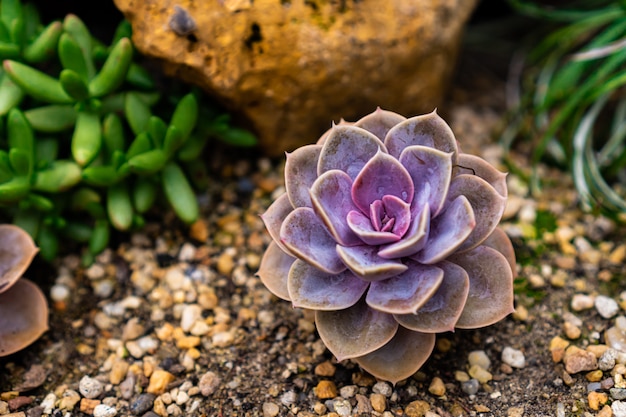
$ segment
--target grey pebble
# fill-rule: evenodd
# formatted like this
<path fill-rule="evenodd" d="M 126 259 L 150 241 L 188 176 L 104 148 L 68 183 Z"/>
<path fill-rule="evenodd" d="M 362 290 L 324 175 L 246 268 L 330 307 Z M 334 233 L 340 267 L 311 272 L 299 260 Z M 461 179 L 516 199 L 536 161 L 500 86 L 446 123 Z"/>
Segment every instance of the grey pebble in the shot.
<path fill-rule="evenodd" d="M 334 400 L 334 410 L 339 416 L 344 417 L 350 417 L 352 414 L 352 407 L 349 400 L 345 399 L 336 399 L 338 400 Z"/>
<path fill-rule="evenodd" d="M 615 400 L 622 400 L 626 399 L 626 389 L 624 388 L 612 388 L 611 387 L 610 392 L 611 397 Z"/>
<path fill-rule="evenodd" d="M 467 381 L 466 381 L 461 384 L 462 391 L 469 395 L 473 395 L 477 393 L 480 387 L 479 381 L 473 378 Z"/>
<path fill-rule="evenodd" d="M 218 375 L 211 371 L 209 371 L 202 375 L 198 384 L 199 389 L 203 396 L 208 396 L 214 393 L 217 389 L 221 382 L 221 377 L 220 379 Z"/>
<path fill-rule="evenodd" d="M 602 317 L 607 319 L 611 318 L 616 315 L 619 311 L 619 306 L 617 302 L 613 299 L 609 297 L 602 295 L 598 295 L 595 300 L 595 307 L 598 312 Z"/>
<path fill-rule="evenodd" d="M 386 397 L 390 397 L 393 391 L 391 386 L 387 383 L 385 382 L 378 382 L 373 386 L 372 391 L 375 393 L 384 395 Z"/>
<path fill-rule="evenodd" d="M 156 397 L 154 394 L 148 393 L 142 393 L 130 406 L 130 410 L 133 414 L 138 415 L 142 414 L 150 410 L 153 406 L 154 401 Z"/>
<path fill-rule="evenodd" d="M 601 390 L 601 383 L 599 382 L 592 382 L 587 384 L 587 392 L 592 392 Z"/>
<path fill-rule="evenodd" d="M 604 371 L 608 371 L 614 368 L 616 361 L 618 353 L 616 349 L 609 348 L 602 354 L 598 361 L 598 366 L 600 370 Z"/>
<path fill-rule="evenodd" d="M 141 416 L 143 417 L 160 417 L 159 415 L 152 411 L 150 411 L 146 412 L 146 413 Z"/>
<path fill-rule="evenodd" d="M 280 398 L 281 403 L 284 405 L 288 406 L 297 402 L 297 394 L 293 391 L 286 391 Z"/>

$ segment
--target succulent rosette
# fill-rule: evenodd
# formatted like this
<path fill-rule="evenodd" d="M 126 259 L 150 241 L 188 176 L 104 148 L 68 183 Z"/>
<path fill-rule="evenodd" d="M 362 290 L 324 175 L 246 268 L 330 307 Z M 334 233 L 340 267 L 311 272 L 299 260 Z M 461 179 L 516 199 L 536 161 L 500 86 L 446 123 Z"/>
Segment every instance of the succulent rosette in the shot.
<path fill-rule="evenodd" d="M 407 119 L 399 114 L 380 109 L 352 124 L 343 122 L 332 127 L 316 144 L 304 146 L 287 155 L 285 170 L 285 191 L 261 216 L 273 240 L 264 255 L 258 274 L 269 290 L 297 307 L 314 310 L 316 325 L 321 339 L 338 360 L 352 359 L 374 376 L 394 383 L 410 376 L 422 366 L 433 350 L 436 333 L 487 326 L 500 320 L 513 311 L 513 284 L 515 258 L 510 239 L 497 226 L 504 211 L 507 194 L 505 175 L 481 158 L 461 153 L 451 128 L 435 112 Z"/>

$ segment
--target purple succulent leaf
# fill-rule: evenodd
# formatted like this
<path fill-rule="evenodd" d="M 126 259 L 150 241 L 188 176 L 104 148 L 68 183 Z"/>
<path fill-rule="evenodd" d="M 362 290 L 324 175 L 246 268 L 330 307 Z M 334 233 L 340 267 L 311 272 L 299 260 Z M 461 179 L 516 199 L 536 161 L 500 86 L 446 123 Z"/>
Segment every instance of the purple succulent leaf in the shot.
<path fill-rule="evenodd" d="M 362 279 L 369 282 L 382 280 L 403 273 L 408 267 L 398 260 L 385 259 L 377 255 L 377 247 L 364 245 L 360 246 L 346 247 L 337 245 L 336 251 L 343 263 L 356 275 Z"/>
<path fill-rule="evenodd" d="M 427 302 L 431 296 L 435 293 L 442 282 L 444 277 L 444 271 L 436 266 L 428 265 L 423 265 L 412 261 L 407 262 L 408 269 L 403 273 L 385 280 L 373 282 L 370 285 L 366 298 L 367 304 L 374 309 L 392 314 L 407 314 L 416 312 L 419 308 Z"/>
<path fill-rule="evenodd" d="M 328 137 L 333 130 L 335 126 L 342 126 L 347 125 L 351 126 L 355 124 L 352 122 L 348 122 L 341 118 L 339 123 L 338 124 L 332 123 L 332 127 L 324 132 L 317 141 L 316 144 L 319 145 L 324 145 Z"/>
<path fill-rule="evenodd" d="M 452 179 L 448 195 L 448 202 L 452 201 L 463 194 L 469 201 L 473 210 L 476 222 L 476 226 L 470 235 L 466 240 L 458 249 L 458 251 L 465 251 L 470 250 L 478 246 L 490 235 L 500 222 L 506 203 L 506 198 L 501 195 L 486 181 L 476 175 L 461 174 Z"/>
<path fill-rule="evenodd" d="M 384 140 L 389 130 L 397 124 L 402 122 L 407 119 L 403 116 L 393 112 L 384 110 L 378 108 L 375 112 L 369 114 L 358 120 L 354 125 L 364 129 L 372 133 L 382 141 Z"/>
<path fill-rule="evenodd" d="M 467 272 L 462 268 L 451 262 L 443 261 L 435 265 L 444 271 L 443 281 L 434 294 L 415 314 L 410 314 L 394 315 L 400 325 L 412 330 L 427 333 L 440 333 L 449 331 L 453 331 L 456 324 L 462 312 L 469 293 L 469 278 Z"/>
<path fill-rule="evenodd" d="M 459 196 L 450 202 L 441 214 L 431 220 L 429 235 L 424 247 L 421 251 L 411 257 L 421 263 L 428 264 L 436 263 L 444 259 L 453 252 L 457 250 L 472 232 L 476 225 L 474 214 L 469 201 L 465 196 Z"/>
<path fill-rule="evenodd" d="M 423 249 L 428 237 L 430 225 L 430 210 L 427 202 L 426 204 L 418 215 L 414 216 L 407 232 L 404 238 L 395 243 L 384 245 L 379 250 L 378 255 L 386 259 L 394 259 L 413 255 Z"/>
<path fill-rule="evenodd" d="M 318 175 L 320 175 L 327 171 L 338 169 L 347 173 L 351 179 L 355 179 L 358 174 L 368 161 L 381 150 L 386 153 L 386 149 L 382 142 L 373 134 L 363 129 L 349 125 L 337 125 L 332 128 L 324 143 L 320 156 L 317 169 Z"/>
<path fill-rule="evenodd" d="M 339 273 L 345 270 L 345 266 L 337 254 L 335 249 L 336 243 L 323 224 L 311 208 L 299 207 L 291 212 L 283 222 L 280 232 L 281 242 L 297 257 L 326 272 L 331 273 Z"/>
<path fill-rule="evenodd" d="M 507 174 L 500 171 L 482 158 L 470 154 L 460 153 L 458 157 L 458 162 L 454 169 L 454 176 L 465 174 L 470 174 L 475 175 L 483 179 L 488 183 L 502 196 L 506 198 L 508 194 L 508 191 L 506 181 Z"/>
<path fill-rule="evenodd" d="M 333 355 L 340 361 L 365 355 L 380 348 L 392 339 L 398 329 L 398 324 L 392 315 L 372 309 L 362 300 L 345 310 L 325 311 L 315 310 L 315 321 L 318 332 L 323 342 Z"/>
<path fill-rule="evenodd" d="M 324 173 L 314 183 L 310 194 L 314 209 L 323 222 L 334 239 L 340 244 L 346 246 L 350 246 L 359 245 L 363 243 L 348 225 L 346 221 L 349 212 L 359 209 L 352 203 L 351 196 L 352 179 L 344 172 L 339 170 L 332 170 Z"/>
<path fill-rule="evenodd" d="M 357 303 L 368 287 L 369 283 L 358 278 L 348 270 L 338 274 L 330 274 L 323 272 L 303 261 L 297 259 L 293 264 L 289 273 L 288 286 L 289 294 L 294 307 L 308 308 L 314 310 L 338 310 L 345 309 Z"/>
<path fill-rule="evenodd" d="M 18 226 L 10 224 L 0 224 L 0 293 L 7 291 L 19 280 L 26 271 L 39 250 L 32 238 L 26 231 Z"/>
<path fill-rule="evenodd" d="M 285 300 L 290 301 L 290 297 L 288 291 L 288 277 L 290 269 L 296 259 L 282 251 L 274 240 L 269 245 L 264 254 L 257 274 L 265 286 L 275 295 Z"/>
<path fill-rule="evenodd" d="M 375 200 L 380 200 L 386 195 L 394 196 L 406 202 L 411 202 L 414 195 L 414 191 L 413 182 L 409 174 L 399 161 L 395 158 L 379 150 L 372 159 L 370 159 L 355 179 L 352 188 L 352 199 L 356 206 L 365 214 L 370 214 L 370 206 Z"/>
<path fill-rule="evenodd" d="M 392 228 L 393 233 L 401 237 L 404 236 L 409 228 L 411 221 L 411 206 L 410 204 L 395 196 L 389 195 L 382 196 L 382 201 L 386 216 L 394 220 Z"/>
<path fill-rule="evenodd" d="M 361 367 L 374 376 L 379 379 L 388 381 L 395 385 L 398 382 L 409 377 L 419 370 L 430 356 L 434 348 L 436 338 L 434 334 L 421 333 L 409 330 L 400 326 L 395 335 L 390 341 L 379 349 L 360 357 L 353 358 Z"/>
<path fill-rule="evenodd" d="M 360 240 L 368 245 L 380 245 L 397 241 L 401 238 L 394 233 L 388 232 L 383 232 L 375 230 L 369 217 L 354 209 L 353 211 L 349 212 L 346 219 L 347 220 L 347 224 L 350 228 L 360 239 Z"/>
<path fill-rule="evenodd" d="M 280 229 L 285 219 L 294 209 L 289 200 L 287 193 L 284 193 L 275 200 L 261 216 L 261 217 L 269 233 L 273 240 L 283 251 L 292 256 L 294 256 L 292 252 L 282 243 L 280 236 Z"/>
<path fill-rule="evenodd" d="M 510 266 L 513 273 L 513 278 L 517 278 L 517 273 L 516 258 L 514 249 L 512 243 L 510 239 L 501 227 L 497 227 L 487 239 L 483 241 L 482 245 L 487 246 L 496 250 L 505 256 Z"/>
<path fill-rule="evenodd" d="M 285 185 L 290 202 L 294 208 L 301 207 L 312 207 L 309 191 L 314 182 L 317 178 L 317 166 L 322 147 L 321 145 L 308 145 L 298 148 L 293 153 L 287 153 L 285 167 Z"/>
<path fill-rule="evenodd" d="M 23 278 L 18 280 L 9 288 L 0 294 L 0 357 L 6 356 L 21 350 L 35 341 L 48 329 L 48 306 L 46 297 L 39 287 L 27 279 Z"/>
<path fill-rule="evenodd" d="M 416 194 L 411 205 L 415 211 L 422 208 L 428 202 L 433 216 L 436 216 L 440 211 L 443 208 L 452 175 L 452 154 L 443 152 L 426 146 L 414 145 L 406 148 L 402 151 L 399 160 L 409 173 L 415 186 Z"/>
<path fill-rule="evenodd" d="M 410 118 L 394 126 L 388 133 L 384 141 L 389 153 L 394 157 L 398 158 L 406 147 L 417 145 L 421 145 L 437 149 L 445 153 L 452 153 L 452 163 L 456 164 L 458 149 L 456 140 L 452 131 L 446 122 L 434 111 L 431 113 Z"/>
<path fill-rule="evenodd" d="M 482 327 L 495 323 L 514 311 L 513 304 L 513 276 L 511 268 L 505 256 L 496 250 L 486 246 L 482 245 L 467 252 L 454 254 L 447 259 L 460 266 L 468 273 L 470 286 L 468 296 L 462 313 L 456 324 L 456 328 L 470 329 Z"/>

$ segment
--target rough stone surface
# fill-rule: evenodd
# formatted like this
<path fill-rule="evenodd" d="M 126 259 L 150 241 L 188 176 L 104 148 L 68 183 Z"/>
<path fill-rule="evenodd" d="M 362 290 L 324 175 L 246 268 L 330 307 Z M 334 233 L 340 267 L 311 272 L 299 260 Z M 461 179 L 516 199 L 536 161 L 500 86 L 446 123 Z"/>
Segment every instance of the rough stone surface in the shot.
<path fill-rule="evenodd" d="M 141 53 L 163 60 L 166 72 L 198 85 L 214 96 L 225 106 L 236 111 L 256 132 L 266 153 L 276 155 L 313 141 L 334 121 L 353 120 L 374 110 L 377 106 L 403 114 L 413 115 L 431 111 L 439 104 L 453 70 L 463 26 L 476 4 L 476 0 L 434 0 L 417 2 L 364 0 L 329 1 L 226 0 L 201 2 L 190 0 L 115 0 L 116 5 L 133 25 L 133 42 Z"/>

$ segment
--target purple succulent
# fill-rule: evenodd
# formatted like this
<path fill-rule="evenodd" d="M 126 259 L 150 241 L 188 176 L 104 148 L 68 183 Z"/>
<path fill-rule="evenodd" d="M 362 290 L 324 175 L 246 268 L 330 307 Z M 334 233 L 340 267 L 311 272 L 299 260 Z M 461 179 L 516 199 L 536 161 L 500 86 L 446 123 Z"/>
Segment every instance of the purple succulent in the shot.
<path fill-rule="evenodd" d="M 515 255 L 509 238 L 497 226 L 503 213 L 507 195 L 505 176 L 480 157 L 460 153 L 452 130 L 435 112 L 407 119 L 395 113 L 380 109 L 352 124 L 343 122 L 333 127 L 315 144 L 302 147 L 287 155 L 285 170 L 286 191 L 261 216 L 273 240 L 264 255 L 258 275 L 271 292 L 298 307 L 315 310 L 315 321 L 321 339 L 338 360 L 352 359 L 374 376 L 394 383 L 410 376 L 420 368 L 432 352 L 437 332 L 483 327 L 498 321 L 513 311 L 513 285 Z"/>

